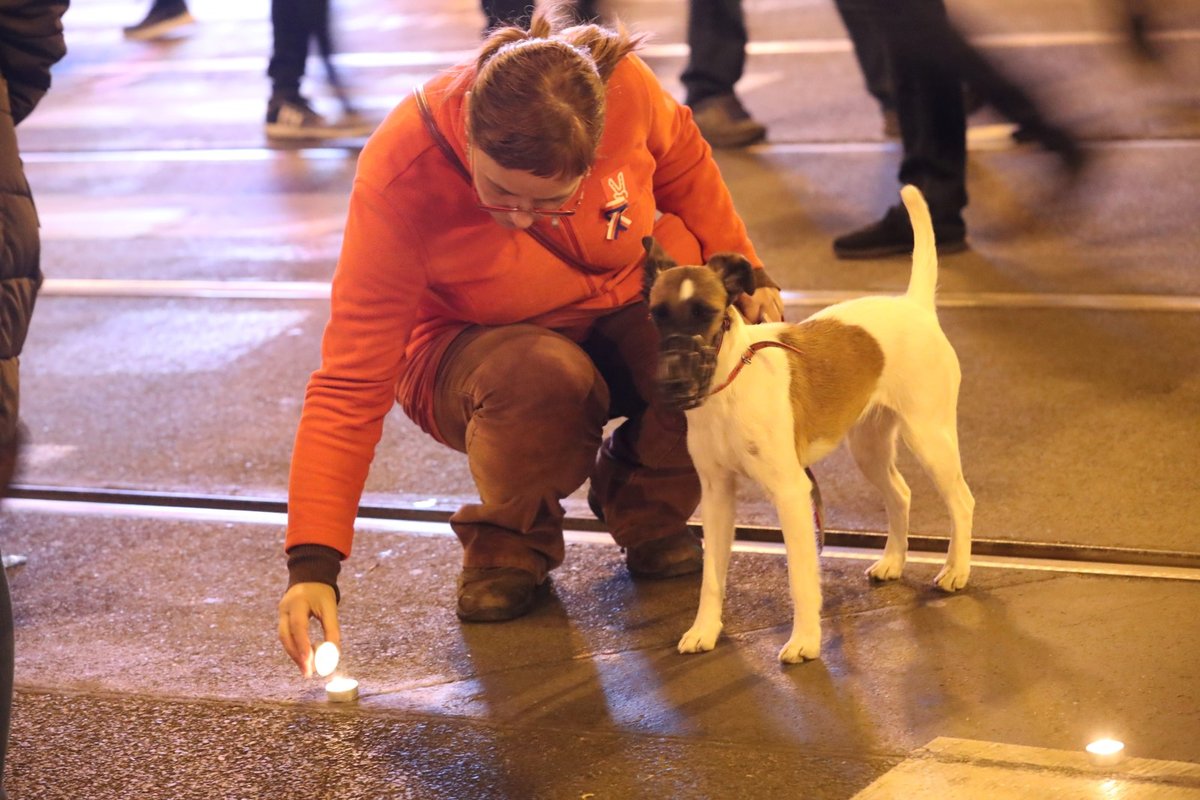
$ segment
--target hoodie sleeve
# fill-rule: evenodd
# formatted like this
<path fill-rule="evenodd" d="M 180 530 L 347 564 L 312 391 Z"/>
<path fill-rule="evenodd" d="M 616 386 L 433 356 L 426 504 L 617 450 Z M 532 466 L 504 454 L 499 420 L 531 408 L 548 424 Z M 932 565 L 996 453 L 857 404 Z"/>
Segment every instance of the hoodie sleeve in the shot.
<path fill-rule="evenodd" d="M 415 319 L 417 305 L 427 286 L 423 245 L 384 193 L 359 177 L 352 191 L 341 253 L 332 283 L 331 315 L 323 336 L 321 366 L 309 379 L 293 452 L 289 482 L 288 521 L 285 549 L 291 552 L 299 545 L 322 545 L 349 556 L 358 504 L 386 415 L 394 404 L 396 382 L 403 368 L 404 353 Z"/>
<path fill-rule="evenodd" d="M 750 240 L 744 223 L 734 207 L 733 199 L 712 156 L 712 151 L 692 119 L 691 110 L 677 101 L 665 90 L 646 64 L 635 55 L 627 59 L 637 69 L 638 79 L 646 95 L 647 117 L 647 144 L 656 161 L 654 192 L 658 210 L 677 215 L 699 241 L 705 259 L 719 252 L 738 252 L 748 258 L 755 267 L 761 268 L 762 264 Z"/>

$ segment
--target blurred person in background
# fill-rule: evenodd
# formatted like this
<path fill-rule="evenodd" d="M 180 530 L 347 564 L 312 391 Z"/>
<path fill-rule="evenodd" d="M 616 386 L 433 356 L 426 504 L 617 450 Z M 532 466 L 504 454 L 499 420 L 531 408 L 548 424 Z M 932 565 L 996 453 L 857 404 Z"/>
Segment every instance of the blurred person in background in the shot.
<path fill-rule="evenodd" d="M 20 157 L 15 127 L 28 116 L 50 87 L 50 68 L 66 54 L 61 18 L 69 6 L 66 0 L 0 0 L 0 102 L 7 102 L 0 109 L 0 210 L 2 246 L 0 253 L 0 441 L 0 496 L 6 494 L 16 468 L 19 445 L 18 428 L 19 402 L 19 359 L 42 280 L 38 219 Z M 0 784 L 3 778 L 11 719 L 14 661 L 13 615 L 7 580 L 0 569 Z M 0 785 L 0 800 L 8 797 Z"/>
<path fill-rule="evenodd" d="M 329 0 L 271 0 L 273 51 L 267 71 L 272 85 L 266 116 L 265 131 L 269 140 L 322 140 L 366 136 L 373 130 L 374 124 L 363 118 L 354 108 L 334 64 Z M 314 42 L 324 65 L 329 83 L 340 103 L 342 114 L 337 120 L 331 120 L 315 110 L 310 102 L 300 91 L 310 47 Z"/>
<path fill-rule="evenodd" d="M 154 0 L 145 17 L 139 23 L 123 28 L 124 38 L 134 41 L 154 41 L 181 34 L 189 29 L 195 21 L 189 10 L 185 0 Z"/>
<path fill-rule="evenodd" d="M 509 25 L 528 29 L 534 5 L 531 0 L 482 0 L 481 6 L 486 19 L 484 34 L 495 28 Z M 575 0 L 570 7 L 576 22 L 583 23 L 599 21 L 601 16 L 598 6 L 598 0 Z"/>
<path fill-rule="evenodd" d="M 644 237 L 653 235 L 678 262 L 699 264 L 718 252 L 742 252 L 755 267 L 754 291 L 735 301 L 751 323 L 782 319 L 781 293 L 764 271 L 711 152 L 686 109 L 671 96 L 635 52 L 644 37 L 595 25 L 569 27 L 569 10 L 553 2 L 534 13 L 530 29 L 498 28 L 487 37 L 475 62 L 444 71 L 390 113 L 360 155 L 318 368 L 309 380 L 292 458 L 285 546 L 290 581 L 277 611 L 281 645 L 306 675 L 312 670 L 309 618 L 318 618 L 328 640 L 337 642 L 337 575 L 351 550 L 356 512 L 387 413 L 396 404 L 434 439 L 464 454 L 481 502 L 462 506 L 449 521 L 464 548 L 455 611 L 464 622 L 496 622 L 523 616 L 535 606 L 539 588 L 565 557 L 562 500 L 590 478 L 589 504 L 625 552 L 626 569 L 640 580 L 695 574 L 703 568 L 700 541 L 686 525 L 699 500 L 700 485 L 686 447 L 686 419 L 665 406 L 654 387 L 659 339 L 643 295 Z M 605 424 L 620 416 L 625 419 L 604 439 Z"/>
<path fill-rule="evenodd" d="M 1048 118 L 1027 91 L 1011 79 L 973 47 L 948 18 L 943 0 L 835 0 L 844 20 L 851 27 L 854 46 L 870 50 L 858 57 L 870 92 L 878 98 L 890 86 L 890 100 L 896 111 L 903 150 L 898 183 L 915 185 L 923 192 L 930 209 L 940 255 L 966 250 L 966 226 L 962 214 L 967 203 L 966 176 L 966 113 L 964 85 L 979 99 L 1015 123 L 1024 140 L 1035 142 L 1058 157 L 1069 178 L 1074 179 L 1083 169 L 1086 158 L 1074 135 Z M 833 240 L 834 255 L 844 259 L 874 258 L 912 253 L 913 233 L 904 207 L 898 204 L 889 207 L 881 220 Z"/>
<path fill-rule="evenodd" d="M 731 148 L 744 147 L 763 141 L 767 134 L 767 128 L 749 114 L 735 92 L 735 85 L 743 77 L 748 36 L 741 0 L 690 0 L 688 7 L 687 41 L 689 49 L 689 59 L 680 77 L 686 92 L 685 104 L 692 109 L 695 122 L 712 147 Z"/>

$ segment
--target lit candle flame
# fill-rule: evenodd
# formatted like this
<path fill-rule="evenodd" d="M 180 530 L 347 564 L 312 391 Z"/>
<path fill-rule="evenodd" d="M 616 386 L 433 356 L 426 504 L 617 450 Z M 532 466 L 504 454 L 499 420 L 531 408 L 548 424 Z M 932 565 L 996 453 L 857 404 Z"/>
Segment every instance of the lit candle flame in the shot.
<path fill-rule="evenodd" d="M 352 702 L 358 699 L 358 681 L 351 678 L 343 677 L 338 677 L 329 681 L 325 686 L 327 699 L 332 702 Z"/>
<path fill-rule="evenodd" d="M 329 681 L 325 687 L 328 692 L 343 692 L 355 688 L 358 684 L 357 680 L 346 677 L 338 677 Z"/>
<path fill-rule="evenodd" d="M 325 677 L 333 673 L 339 663 L 340 657 L 340 653 L 337 645 L 332 642 L 326 641 L 321 644 L 316 650 L 314 658 L 314 665 L 316 673 L 321 677 Z"/>
<path fill-rule="evenodd" d="M 1099 739 L 1087 745 L 1086 750 L 1090 753 L 1097 756 L 1111 756 L 1121 752 L 1124 748 L 1124 744 L 1119 741 L 1111 739 Z"/>

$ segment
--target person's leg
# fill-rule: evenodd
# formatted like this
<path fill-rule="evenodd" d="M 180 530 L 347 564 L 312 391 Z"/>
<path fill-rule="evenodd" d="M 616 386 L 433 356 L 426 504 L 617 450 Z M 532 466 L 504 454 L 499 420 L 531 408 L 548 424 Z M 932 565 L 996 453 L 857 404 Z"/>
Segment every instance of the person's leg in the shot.
<path fill-rule="evenodd" d="M 644 303 L 637 303 L 599 320 L 583 345 L 609 386 L 612 399 L 610 417 L 626 417 L 605 442 L 597 456 L 589 494 L 590 503 L 607 524 L 615 542 L 626 548 L 630 571 L 644 577 L 667 577 L 700 569 L 699 544 L 687 530 L 687 522 L 700 500 L 700 485 L 686 446 L 686 420 L 682 412 L 666 410 L 657 398 L 655 375 L 659 337 Z"/>
<path fill-rule="evenodd" d="M 878 101 L 884 113 L 895 110 L 894 91 L 888 65 L 888 55 L 883 34 L 879 27 L 879 22 L 870 11 L 854 0 L 835 0 L 835 5 L 842 19 L 853 46 L 853 51 L 862 73 L 867 91 Z"/>
<path fill-rule="evenodd" d="M 943 0 L 868 0 L 857 6 L 870 10 L 884 35 L 903 147 L 899 181 L 917 186 L 925 196 L 933 221 L 940 254 L 958 252 L 966 247 L 962 211 L 966 204 L 966 123 L 961 77 L 944 63 L 936 20 L 945 20 Z M 877 222 L 834 240 L 834 251 L 839 258 L 871 258 L 912 253 L 913 231 L 903 206 L 896 204 Z"/>
<path fill-rule="evenodd" d="M 686 104 L 693 107 L 709 98 L 733 93 L 735 84 L 742 77 L 745 63 L 745 50 L 748 40 L 741 0 L 690 0 L 687 33 L 689 60 L 680 78 L 686 90 Z"/>
<path fill-rule="evenodd" d="M 273 50 L 268 69 L 272 89 L 267 109 L 265 130 L 268 138 L 280 140 L 313 140 L 368 136 L 375 126 L 355 112 L 332 63 L 332 45 L 329 27 L 329 0 L 272 0 Z M 328 70 L 329 79 L 346 113 L 340 118 L 332 122 L 316 111 L 302 95 L 300 90 L 310 44 L 314 39 L 317 43 Z"/>
<path fill-rule="evenodd" d="M 903 156 L 899 172 L 899 183 L 915 185 L 922 191 L 930 210 L 939 243 L 961 240 L 965 231 L 961 213 L 967 203 L 966 180 L 966 119 L 961 76 L 955 69 L 948 69 L 944 59 L 945 33 L 949 28 L 943 0 L 906 0 L 897 4 L 906 7 L 908 13 L 895 15 L 888 25 L 892 58 L 892 74 L 903 147 Z"/>
<path fill-rule="evenodd" d="M 607 417 L 609 389 L 581 347 L 557 333 L 528 324 L 491 328 L 475 327 L 460 333 L 444 354 L 437 373 L 434 416 L 438 430 L 446 444 L 465 453 L 481 502 L 462 506 L 451 518 L 451 525 L 464 547 L 464 577 L 476 582 L 489 580 L 490 570 L 516 570 L 528 577 L 522 587 L 530 592 L 564 557 L 561 500 L 581 485 L 589 474 Z M 459 594 L 459 615 L 465 619 L 505 619 L 525 612 L 531 597 L 491 596 L 485 588 Z"/>
<path fill-rule="evenodd" d="M 597 0 L 577 0 L 574 7 L 574 13 L 576 18 L 580 23 L 597 22 L 601 21 L 602 17 L 600 6 Z"/>
<path fill-rule="evenodd" d="M 686 90 L 686 104 L 693 109 L 695 121 L 707 141 L 714 147 L 741 147 L 761 141 L 766 135 L 765 127 L 750 117 L 733 90 L 744 70 L 748 37 L 741 0 L 690 0 L 687 34 L 689 49 L 689 60 L 680 78 Z"/>
<path fill-rule="evenodd" d="M 273 49 L 268 68 L 268 75 L 272 83 L 271 100 L 283 102 L 301 99 L 300 87 L 304 74 L 313 22 L 319 18 L 319 7 L 322 0 L 272 0 L 271 6 L 272 40 Z"/>
<path fill-rule="evenodd" d="M 482 10 L 486 18 L 486 30 L 490 30 L 496 27 L 511 25 L 515 25 L 523 28 L 528 27 L 533 7 L 531 0 L 482 0 L 481 4 Z"/>
<path fill-rule="evenodd" d="M 1069 173 L 1076 174 L 1083 169 L 1085 157 L 1074 135 L 1049 119 L 1030 93 L 1021 85 L 1013 80 L 971 44 L 945 14 L 924 9 L 925 40 L 939 55 L 943 70 L 954 73 L 980 103 L 990 105 L 1017 126 L 1016 139 L 1037 143 L 1058 156 Z"/>
<path fill-rule="evenodd" d="M 193 24 L 195 20 L 190 13 L 185 0 L 154 0 L 143 19 L 135 25 L 123 27 L 123 34 L 126 39 L 137 41 L 151 41 L 165 38 Z"/>

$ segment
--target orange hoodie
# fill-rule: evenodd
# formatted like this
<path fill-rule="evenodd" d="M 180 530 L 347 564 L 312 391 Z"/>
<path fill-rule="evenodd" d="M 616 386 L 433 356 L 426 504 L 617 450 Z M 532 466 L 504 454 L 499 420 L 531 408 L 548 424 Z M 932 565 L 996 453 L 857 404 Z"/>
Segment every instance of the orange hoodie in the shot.
<path fill-rule="evenodd" d="M 334 549 L 344 557 L 350 554 L 355 514 L 386 414 L 397 399 L 411 418 L 436 437 L 432 406 L 434 375 L 449 333 L 471 325 L 538 324 L 581 341 L 591 320 L 641 299 L 643 237 L 653 233 L 679 263 L 701 263 L 713 253 L 736 250 L 761 266 L 716 165 L 688 110 L 667 94 L 642 59 L 629 55 L 616 67 L 608 83 L 605 127 L 592 171 L 584 183 L 578 213 L 553 227 L 543 220 L 536 223 L 596 272 L 586 273 L 566 264 L 524 231 L 505 229 L 478 207 L 474 190 L 433 142 L 411 96 L 394 109 L 368 142 L 359 159 L 340 259 L 332 283 L 331 317 L 324 332 L 321 367 L 310 377 L 292 458 L 286 548 L 317 543 Z M 474 67 L 460 67 L 429 82 L 425 91 L 439 127 L 465 165 L 465 99 Z M 624 193 L 628 228 L 609 239 L 604 206 Z"/>

